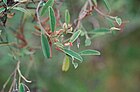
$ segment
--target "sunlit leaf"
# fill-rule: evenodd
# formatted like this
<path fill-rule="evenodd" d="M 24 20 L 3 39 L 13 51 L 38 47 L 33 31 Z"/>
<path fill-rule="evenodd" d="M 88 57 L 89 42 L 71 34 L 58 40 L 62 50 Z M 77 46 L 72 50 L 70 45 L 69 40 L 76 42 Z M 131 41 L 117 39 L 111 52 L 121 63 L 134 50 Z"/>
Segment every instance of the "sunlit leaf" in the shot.
<path fill-rule="evenodd" d="M 1 9 L 0 7 L 0 13 L 4 11 L 6 9 L 2 7 Z"/>
<path fill-rule="evenodd" d="M 3 0 L 4 4 L 7 5 L 7 0 Z"/>
<path fill-rule="evenodd" d="M 117 17 L 115 17 L 115 19 L 118 25 L 120 26 L 122 23 L 122 19 Z"/>
<path fill-rule="evenodd" d="M 71 35 L 70 42 L 72 42 L 73 43 L 79 36 L 81 32 L 81 30 L 77 30 L 79 31 L 75 31 L 72 36 Z"/>
<path fill-rule="evenodd" d="M 91 39 L 90 38 L 86 38 L 85 42 L 85 46 L 90 46 L 91 44 Z"/>
<path fill-rule="evenodd" d="M 25 88 L 23 83 L 20 83 L 19 88 L 19 92 L 25 92 Z"/>
<path fill-rule="evenodd" d="M 109 12 L 111 11 L 110 5 L 108 1 L 109 0 L 103 0 Z"/>
<path fill-rule="evenodd" d="M 66 24 L 69 24 L 70 22 L 70 14 L 68 10 L 66 10 L 65 13 L 65 20 Z"/>
<path fill-rule="evenodd" d="M 89 50 L 84 50 L 78 53 L 81 55 L 100 55 L 100 52 L 96 50 L 95 50 L 87 49 Z"/>
<path fill-rule="evenodd" d="M 45 14 L 49 6 L 52 6 L 54 2 L 54 0 L 48 0 L 42 8 L 41 13 L 41 15 Z"/>
<path fill-rule="evenodd" d="M 50 23 L 50 27 L 52 32 L 56 31 L 55 30 L 56 22 L 55 14 L 53 9 L 50 5 L 48 9 L 49 9 L 49 15 L 50 21 L 49 19 Z"/>
<path fill-rule="evenodd" d="M 69 58 L 66 54 L 63 61 L 62 70 L 63 71 L 68 71 L 69 67 L 70 67 L 70 63 Z"/>
<path fill-rule="evenodd" d="M 122 29 L 115 27 L 111 27 L 110 29 L 111 31 L 114 30 L 118 31 Z"/>
<path fill-rule="evenodd" d="M 62 49 L 64 53 L 65 53 L 73 58 L 74 58 L 82 62 L 83 60 L 83 58 L 77 53 L 71 50 L 67 49 L 63 48 L 65 49 Z"/>
<path fill-rule="evenodd" d="M 43 34 L 41 36 L 41 42 L 43 53 L 45 57 L 50 58 L 50 45 L 47 37 Z"/>

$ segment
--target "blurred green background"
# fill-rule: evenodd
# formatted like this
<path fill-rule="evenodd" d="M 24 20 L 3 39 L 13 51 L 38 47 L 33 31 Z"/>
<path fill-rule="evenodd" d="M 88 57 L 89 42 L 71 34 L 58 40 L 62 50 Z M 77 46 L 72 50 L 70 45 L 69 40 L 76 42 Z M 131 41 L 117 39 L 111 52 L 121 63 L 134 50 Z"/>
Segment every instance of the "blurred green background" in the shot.
<path fill-rule="evenodd" d="M 24 75 L 29 79 L 33 81 L 31 84 L 26 83 L 31 90 L 31 92 L 140 92 L 140 41 L 139 43 L 140 35 L 140 10 L 139 3 L 140 5 L 140 0 L 109 0 L 110 5 L 112 10 L 111 15 L 117 16 L 121 17 L 124 21 L 130 21 L 126 25 L 123 32 L 116 35 L 106 36 L 96 38 L 92 40 L 93 42 L 92 46 L 86 48 L 98 49 L 101 53 L 101 56 L 89 56 L 84 58 L 84 62 L 80 64 L 78 68 L 75 70 L 72 64 L 68 72 L 62 72 L 61 67 L 64 55 L 65 54 L 61 54 L 54 50 L 53 52 L 54 56 L 52 59 L 44 59 L 43 55 L 41 50 L 39 50 L 34 54 L 32 62 L 28 55 L 21 55 L 21 70 Z M 11 73 L 13 72 L 16 65 L 16 61 L 10 56 L 10 49 L 7 47 L 0 47 L 0 90 L 4 83 L 8 78 Z M 76 18 L 82 6 L 86 0 L 64 0 L 64 4 L 62 6 L 61 12 L 64 13 L 64 9 L 68 8 L 72 17 L 72 20 Z M 33 47 L 37 47 L 40 45 L 40 41 L 39 37 L 37 37 L 31 34 L 35 29 L 33 28 L 35 23 L 32 23 L 32 18 L 28 17 L 24 27 L 26 37 L 30 43 L 29 42 L 29 46 Z M 14 27 L 17 31 L 20 24 L 20 18 L 23 13 L 17 13 L 14 17 L 7 22 L 7 26 Z M 105 6 L 101 1 L 103 0 L 98 0 L 98 6 L 103 12 L 107 12 Z M 8 40 L 12 41 L 15 39 L 12 32 L 7 28 L 8 37 L 11 38 Z M 101 21 L 101 27 L 102 26 L 107 26 L 104 24 L 102 24 L 102 21 L 105 22 L 105 20 L 100 20 L 99 25 Z M 9 89 L 10 83 L 9 84 L 6 89 Z M 19 20 L 16 20 L 18 16 Z"/>

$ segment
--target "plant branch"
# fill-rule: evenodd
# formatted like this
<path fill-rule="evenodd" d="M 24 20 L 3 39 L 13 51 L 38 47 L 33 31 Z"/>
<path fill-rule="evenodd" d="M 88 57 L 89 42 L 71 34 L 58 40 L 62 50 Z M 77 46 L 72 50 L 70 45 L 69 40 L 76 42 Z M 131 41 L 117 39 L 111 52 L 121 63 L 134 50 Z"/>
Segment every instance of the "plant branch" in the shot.
<path fill-rule="evenodd" d="M 37 6 L 36 10 L 36 14 L 39 26 L 40 26 L 41 31 L 47 35 L 49 38 L 50 36 L 45 30 L 41 23 L 40 17 L 39 14 L 39 8 L 41 4 L 43 1 L 41 0 L 40 1 Z"/>
<path fill-rule="evenodd" d="M 113 19 L 115 18 L 115 17 L 108 15 L 102 12 L 96 7 L 94 7 L 94 10 L 101 15 L 101 16 L 106 17 Z"/>

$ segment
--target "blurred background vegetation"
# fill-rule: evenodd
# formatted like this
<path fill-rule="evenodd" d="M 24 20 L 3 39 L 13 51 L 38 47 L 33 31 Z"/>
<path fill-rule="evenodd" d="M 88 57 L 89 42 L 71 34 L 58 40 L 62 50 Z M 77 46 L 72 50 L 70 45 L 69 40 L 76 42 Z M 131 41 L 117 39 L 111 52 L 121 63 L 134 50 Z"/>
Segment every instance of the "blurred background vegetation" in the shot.
<path fill-rule="evenodd" d="M 140 92 L 140 41 L 139 43 L 140 35 L 140 10 L 139 3 L 140 5 L 140 0 L 109 0 L 110 5 L 112 10 L 110 15 L 118 16 L 125 20 L 130 22 L 126 24 L 123 32 L 116 35 L 103 36 L 92 40 L 93 44 L 89 47 L 85 47 L 88 48 L 97 49 L 101 52 L 101 56 L 89 56 L 84 58 L 84 62 L 80 64 L 78 68 L 75 70 L 71 63 L 71 66 L 68 72 L 62 72 L 61 67 L 64 55 L 65 54 L 61 54 L 54 50 L 53 53 L 54 55 L 52 59 L 44 59 L 43 55 L 41 50 L 38 50 L 34 55 L 31 61 L 29 55 L 21 55 L 21 70 L 24 75 L 29 79 L 33 81 L 31 84 L 26 83 L 30 88 L 32 92 Z M 15 61 L 11 55 L 10 48 L 2 46 L 0 48 L 0 90 L 3 85 L 10 75 L 14 70 L 17 61 Z M 31 34 L 35 29 L 33 28 L 36 23 L 32 23 L 32 18 L 28 16 L 25 23 L 24 27 L 26 39 L 28 38 L 29 46 L 33 47 L 37 47 L 40 45 L 40 41 L 39 37 L 37 37 Z M 64 0 L 63 6 L 61 10 L 62 14 L 64 14 L 64 9 L 68 8 L 73 20 L 77 17 L 80 10 L 86 0 Z M 11 31 L 10 27 L 14 28 L 14 30 L 18 30 L 20 25 L 21 20 L 23 13 L 17 12 L 13 18 L 8 20 L 7 25 L 9 28 L 5 29 L 8 34 L 9 41 L 13 41 L 15 39 Z M 101 18 L 95 13 L 95 17 L 99 22 L 100 26 L 107 27 L 106 24 L 105 19 Z M 98 1 L 98 5 L 99 9 L 105 12 L 107 11 L 104 4 L 99 0 Z M 91 30 L 90 24 L 86 23 L 87 19 L 84 23 L 87 30 Z M 7 87 L 9 90 L 10 82 Z M 23 52 L 25 51 L 23 48 Z"/>

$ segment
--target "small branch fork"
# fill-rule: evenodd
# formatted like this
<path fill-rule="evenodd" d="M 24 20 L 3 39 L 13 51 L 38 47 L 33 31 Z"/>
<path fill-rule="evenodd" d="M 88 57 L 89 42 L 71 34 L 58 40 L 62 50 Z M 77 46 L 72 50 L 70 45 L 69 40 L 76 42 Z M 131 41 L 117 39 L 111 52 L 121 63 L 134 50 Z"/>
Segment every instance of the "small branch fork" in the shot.
<path fill-rule="evenodd" d="M 74 32 L 75 30 L 76 32 L 77 28 L 78 30 L 81 25 L 81 21 L 88 16 L 90 16 L 94 10 L 99 14 L 104 17 L 109 17 L 107 18 L 115 19 L 115 17 L 109 15 L 104 13 L 98 9 L 96 5 L 95 6 L 91 0 L 87 0 L 84 5 L 81 9 L 81 10 L 77 19 L 76 18 L 73 24 L 74 26 Z M 37 6 L 36 10 L 36 14 L 39 26 L 42 32 L 43 33 L 45 33 L 50 39 L 51 36 L 45 29 L 42 24 L 41 20 L 40 19 L 39 10 L 40 6 L 43 1 L 44 0 L 40 0 L 40 1 Z M 60 17 L 59 20 L 56 21 L 60 21 L 59 22 L 62 27 L 62 24 L 60 20 Z M 56 10 L 58 10 L 57 8 Z"/>
<path fill-rule="evenodd" d="M 81 10 L 78 17 L 74 22 L 73 25 L 74 23 L 74 30 L 75 32 L 78 28 L 79 30 L 80 25 L 81 27 L 82 25 L 81 21 L 88 16 L 92 15 L 91 14 L 94 10 L 99 14 L 104 17 L 105 17 L 109 18 L 114 19 L 115 17 L 108 15 L 104 13 L 97 8 L 97 6 L 95 6 L 91 0 L 87 0 L 84 5 L 81 9 Z M 18 72 L 19 78 L 20 76 L 19 81 L 21 77 L 25 82 L 31 83 L 31 81 L 27 80 L 22 74 L 20 70 L 20 60 L 19 62 L 18 60 L 17 65 L 15 69 L 9 77 L 3 86 L 2 90 L 0 91 L 3 92 L 5 91 L 3 90 L 7 87 L 6 86 L 10 80 L 11 78 L 12 77 L 13 77 L 13 81 L 9 90 L 9 92 L 11 92 L 13 88 L 16 84 L 17 74 Z M 43 0 L 40 0 L 37 6 L 36 11 L 36 15 L 37 19 L 41 32 L 42 33 L 46 34 L 50 39 L 51 36 L 45 29 L 42 24 L 42 22 L 40 18 L 39 11 L 41 3 L 42 5 Z M 21 34 L 16 34 L 16 37 L 20 39 L 24 44 L 25 42 L 24 46 L 27 45 L 27 41 L 26 41 L 24 36 L 22 31 Z M 58 22 L 62 25 L 61 26 L 63 25 L 60 20 L 60 16 L 59 12 L 60 6 L 59 9 L 56 9 L 58 13 L 57 19 L 59 19 L 56 21 L 60 21 Z M 6 45 L 10 45 L 14 43 L 8 43 L 10 44 L 6 44 Z M 88 39 L 88 36 L 87 37 Z"/>
<path fill-rule="evenodd" d="M 18 90 L 17 83 L 17 72 L 19 76 L 18 81 L 19 81 L 18 84 L 19 85 L 21 81 L 21 77 L 25 82 L 30 83 L 32 82 L 28 80 L 22 75 L 22 74 L 20 70 L 20 61 L 18 61 L 15 69 L 10 75 L 6 82 L 5 82 L 1 91 L 0 92 L 4 92 L 5 89 L 8 83 L 11 79 L 13 76 L 13 80 L 12 83 L 8 92 L 12 92 L 12 90 Z M 30 92 L 29 88 L 24 84 L 25 86 L 28 90 L 28 92 Z"/>
<path fill-rule="evenodd" d="M 80 27 L 81 23 L 82 20 L 88 16 L 90 16 L 94 10 L 99 14 L 104 17 L 110 18 L 111 19 L 115 19 L 116 17 L 108 15 L 109 14 L 106 14 L 99 10 L 97 6 L 93 4 L 94 3 L 90 0 L 87 0 L 81 10 L 78 17 L 74 22 L 75 28 L 74 30 L 76 30 Z"/>

